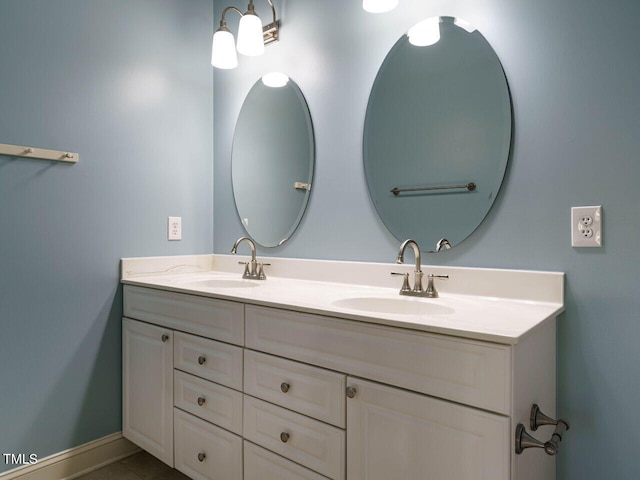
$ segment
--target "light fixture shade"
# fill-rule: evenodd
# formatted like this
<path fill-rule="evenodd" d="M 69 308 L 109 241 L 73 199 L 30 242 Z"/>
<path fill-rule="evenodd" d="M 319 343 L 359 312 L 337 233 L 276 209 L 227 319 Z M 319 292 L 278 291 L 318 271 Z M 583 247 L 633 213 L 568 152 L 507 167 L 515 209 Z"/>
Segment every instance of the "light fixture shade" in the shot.
<path fill-rule="evenodd" d="M 247 11 L 240 20 L 238 34 L 237 51 L 242 54 L 248 56 L 256 56 L 261 55 L 264 51 L 264 43 L 262 22 L 258 16 Z"/>
<path fill-rule="evenodd" d="M 472 33 L 476 30 L 475 26 L 474 26 L 465 20 L 456 17 L 454 20 L 454 24 L 459 27 L 465 30 L 469 33 Z"/>
<path fill-rule="evenodd" d="M 428 46 L 433 45 L 439 41 L 440 37 L 440 17 L 433 17 L 422 21 L 410 28 L 407 34 L 409 38 L 409 42 L 413 45 L 418 46 Z"/>
<path fill-rule="evenodd" d="M 270 87 L 277 88 L 285 86 L 288 82 L 289 78 L 286 74 L 279 72 L 271 72 L 266 74 L 262 77 L 262 81 L 264 85 Z"/>
<path fill-rule="evenodd" d="M 212 58 L 211 62 L 214 67 L 225 69 L 234 69 L 238 64 L 233 34 L 229 31 L 220 29 L 214 33 L 212 45 Z"/>
<path fill-rule="evenodd" d="M 363 9 L 368 12 L 373 13 L 382 13 L 387 12 L 394 9 L 398 4 L 400 0 L 363 0 Z"/>

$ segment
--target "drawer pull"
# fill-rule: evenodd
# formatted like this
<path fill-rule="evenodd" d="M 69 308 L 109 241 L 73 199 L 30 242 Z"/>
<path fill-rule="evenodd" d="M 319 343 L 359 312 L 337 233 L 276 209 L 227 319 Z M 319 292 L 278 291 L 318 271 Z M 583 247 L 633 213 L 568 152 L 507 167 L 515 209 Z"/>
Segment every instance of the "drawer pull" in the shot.
<path fill-rule="evenodd" d="M 286 432 L 282 432 L 280 435 L 280 438 L 283 443 L 285 443 L 289 440 L 290 436 L 290 434 Z"/>
<path fill-rule="evenodd" d="M 346 388 L 346 396 L 349 398 L 354 398 L 356 394 L 356 388 L 350 386 Z"/>
<path fill-rule="evenodd" d="M 205 460 L 206 456 L 206 454 L 204 453 L 199 453 L 197 457 L 199 462 L 203 462 Z"/>
<path fill-rule="evenodd" d="M 290 386 L 288 383 L 284 382 L 282 382 L 280 387 L 282 392 L 285 393 L 289 392 Z"/>
<path fill-rule="evenodd" d="M 202 365 L 206 362 L 206 357 L 204 356 L 199 356 L 198 358 L 198 362 L 201 366 Z"/>
<path fill-rule="evenodd" d="M 167 334 L 163 334 L 161 338 L 162 342 L 165 343 L 169 340 L 169 336 Z"/>
<path fill-rule="evenodd" d="M 198 397 L 197 402 L 199 406 L 205 405 L 204 404 L 206 400 L 204 397 Z"/>

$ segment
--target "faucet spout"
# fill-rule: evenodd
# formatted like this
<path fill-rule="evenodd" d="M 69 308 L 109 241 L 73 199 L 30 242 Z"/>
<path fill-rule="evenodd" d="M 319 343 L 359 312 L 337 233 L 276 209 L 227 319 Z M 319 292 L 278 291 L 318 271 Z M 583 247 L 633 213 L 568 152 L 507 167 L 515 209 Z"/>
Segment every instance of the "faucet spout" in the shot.
<path fill-rule="evenodd" d="M 255 244 L 251 238 L 245 236 L 238 239 L 232 248 L 230 253 L 236 255 L 238 246 L 241 242 L 245 241 L 249 244 L 251 251 L 251 261 L 248 263 L 240 262 L 245 264 L 245 270 L 242 278 L 257 278 L 258 274 L 257 271 L 256 248 Z"/>
<path fill-rule="evenodd" d="M 410 246 L 413 248 L 415 258 L 414 281 L 414 286 L 411 292 L 412 295 L 420 295 L 424 292 L 422 282 L 423 273 L 421 270 L 421 256 L 420 249 L 416 241 L 407 238 L 401 245 L 396 259 L 396 263 L 400 264 L 404 263 L 404 254 L 407 247 Z"/>
<path fill-rule="evenodd" d="M 239 245 L 242 241 L 246 241 L 249 245 L 251 250 L 252 262 L 256 262 L 256 248 L 255 244 L 251 238 L 245 236 L 238 239 L 235 243 L 231 250 L 231 254 L 235 254 L 237 253 L 237 249 Z"/>
<path fill-rule="evenodd" d="M 413 249 L 415 258 L 415 272 L 421 271 L 421 255 L 420 250 L 418 245 L 415 241 L 411 239 L 407 239 L 401 244 L 397 258 L 396 263 L 400 264 L 404 264 L 404 253 L 406 249 L 410 244 Z"/>

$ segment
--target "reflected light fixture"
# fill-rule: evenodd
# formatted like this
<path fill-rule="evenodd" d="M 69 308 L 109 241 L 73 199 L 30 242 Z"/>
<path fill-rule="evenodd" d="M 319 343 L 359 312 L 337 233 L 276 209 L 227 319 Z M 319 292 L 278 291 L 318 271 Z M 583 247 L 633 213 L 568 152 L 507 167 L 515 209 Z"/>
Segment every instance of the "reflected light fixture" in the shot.
<path fill-rule="evenodd" d="M 407 33 L 410 44 L 417 46 L 428 46 L 436 44 L 440 38 L 440 17 L 433 17 L 421 21 L 409 29 Z"/>
<path fill-rule="evenodd" d="M 398 4 L 400 0 L 363 0 L 363 9 L 368 12 L 373 13 L 382 13 L 390 11 L 394 9 Z"/>
<path fill-rule="evenodd" d="M 271 8 L 273 16 L 273 22 L 263 27 L 262 22 L 254 9 L 254 1 L 250 0 L 247 10 L 244 14 L 237 8 L 232 6 L 227 7 L 223 10 L 219 27 L 213 35 L 211 64 L 215 67 L 223 69 L 234 69 L 238 64 L 236 52 L 246 56 L 254 56 L 261 55 L 264 51 L 264 47 L 279 40 L 279 22 L 276 17 L 276 12 L 272 0 L 267 0 Z M 225 16 L 229 9 L 237 12 L 241 17 L 238 29 L 237 47 L 234 42 L 234 36 L 228 28 Z"/>
<path fill-rule="evenodd" d="M 474 26 L 465 20 L 456 17 L 454 20 L 454 24 L 459 27 L 465 30 L 469 33 L 473 33 L 476 29 Z"/>
<path fill-rule="evenodd" d="M 284 86 L 289 82 L 289 78 L 286 74 L 279 72 L 271 72 L 266 74 L 262 77 L 262 81 L 265 86 L 275 88 L 279 88 Z"/>

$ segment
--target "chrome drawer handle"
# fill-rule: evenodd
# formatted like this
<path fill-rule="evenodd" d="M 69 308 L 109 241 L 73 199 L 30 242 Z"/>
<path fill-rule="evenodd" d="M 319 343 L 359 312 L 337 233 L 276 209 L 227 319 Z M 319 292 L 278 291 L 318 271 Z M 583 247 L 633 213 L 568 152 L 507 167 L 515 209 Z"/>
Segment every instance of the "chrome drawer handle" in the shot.
<path fill-rule="evenodd" d="M 289 392 L 290 386 L 288 383 L 284 382 L 282 382 L 280 387 L 282 392 L 285 393 Z"/>
<path fill-rule="evenodd" d="M 198 459 L 198 461 L 203 462 L 205 460 L 206 456 L 206 454 L 204 453 L 199 453 L 197 457 Z"/>
<path fill-rule="evenodd" d="M 204 397 L 198 397 L 197 402 L 199 406 L 205 405 L 204 404 L 206 400 Z"/>
<path fill-rule="evenodd" d="M 162 342 L 164 343 L 168 341 L 169 340 L 169 336 L 165 334 L 163 334 L 161 338 Z"/>
<path fill-rule="evenodd" d="M 286 432 L 282 432 L 280 435 L 280 438 L 283 443 L 285 443 L 289 440 L 290 436 L 290 434 Z"/>
<path fill-rule="evenodd" d="M 349 398 L 354 398 L 357 392 L 355 387 L 352 387 L 350 386 L 346 388 L 346 396 Z"/>
<path fill-rule="evenodd" d="M 198 358 L 198 362 L 201 366 L 202 365 L 206 362 L 206 357 L 204 356 L 199 356 Z"/>

